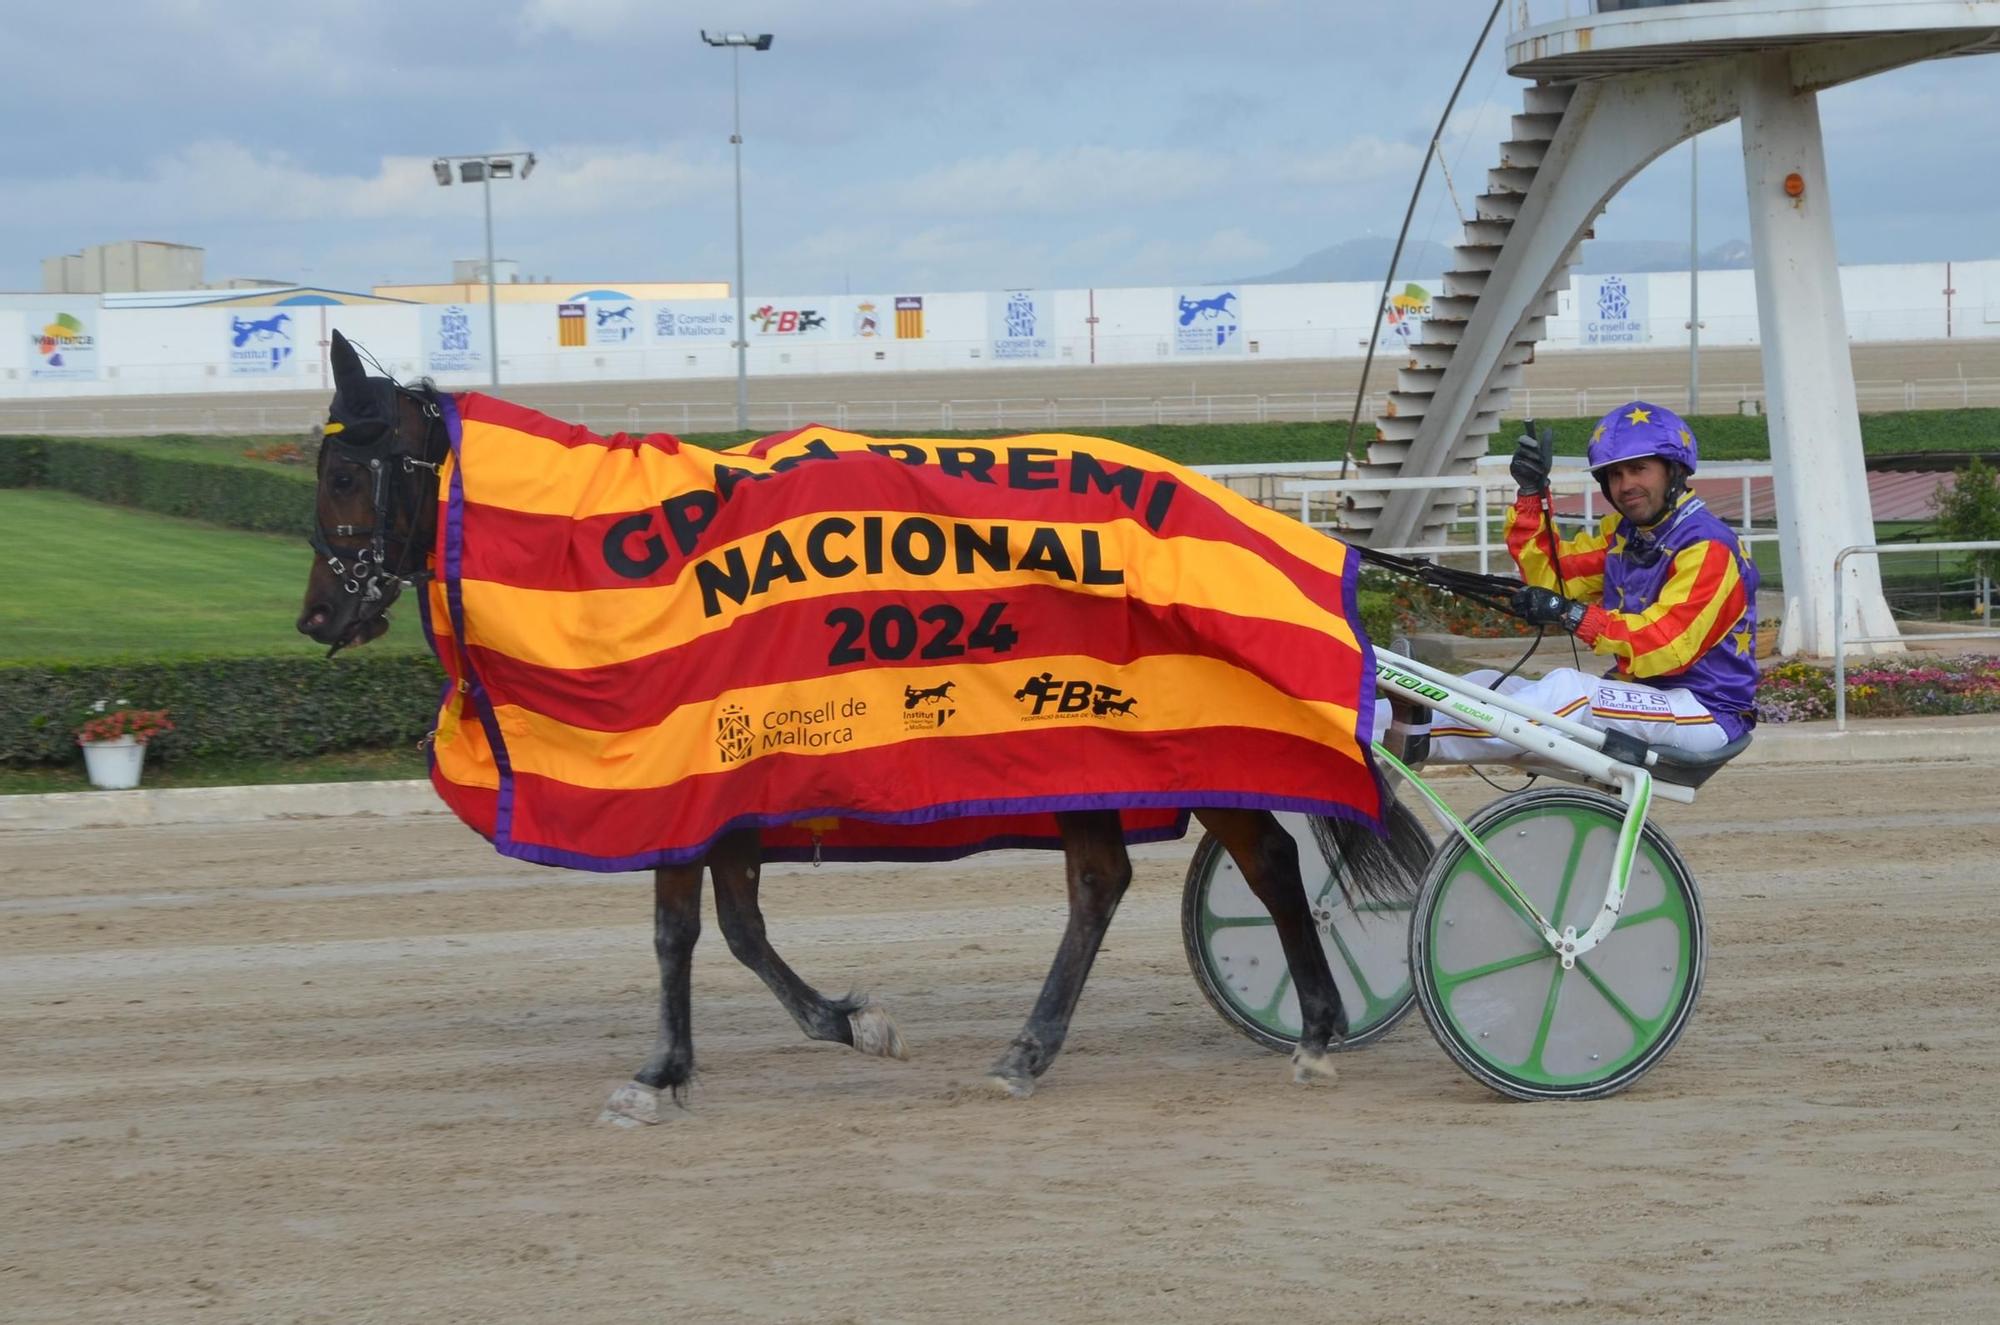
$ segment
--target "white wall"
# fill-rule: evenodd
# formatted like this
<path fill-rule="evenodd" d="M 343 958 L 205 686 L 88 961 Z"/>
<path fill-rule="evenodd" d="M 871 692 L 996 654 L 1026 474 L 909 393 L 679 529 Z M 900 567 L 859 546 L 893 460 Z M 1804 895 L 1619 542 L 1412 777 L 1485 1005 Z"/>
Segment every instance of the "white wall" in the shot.
<path fill-rule="evenodd" d="M 325 389 L 324 340 L 333 327 L 362 344 L 391 372 L 408 379 L 432 373 L 445 387 L 476 387 L 486 381 L 484 308 L 477 304 L 477 371 L 436 372 L 425 349 L 422 305 L 305 306 L 246 308 L 102 308 L 94 296 L 0 295 L 0 398 Z M 1022 362 L 1056 365 L 1235 362 L 1252 358 L 1357 358 L 1363 355 L 1380 287 L 1373 283 L 1044 290 L 1033 294 L 1047 356 Z M 750 365 L 756 375 L 899 372 L 999 366 L 993 336 L 1010 293 L 924 293 L 922 340 L 897 339 L 893 293 L 751 298 Z M 642 326 L 623 344 L 562 345 L 554 305 L 500 304 L 498 311 L 502 378 L 509 382 L 708 378 L 732 376 L 735 356 L 726 333 L 699 339 L 657 336 L 649 319 L 663 305 L 734 316 L 733 301 L 641 301 L 634 311 Z M 1946 263 L 1843 267 L 1841 277 L 1851 339 L 1866 342 L 1942 338 L 1947 334 Z M 1701 279 L 1702 342 L 1714 346 L 1756 344 L 1758 332 L 1752 272 L 1706 272 Z M 1640 347 L 1685 346 L 1689 298 L 1687 273 L 1654 273 L 1627 277 L 1633 316 L 1642 320 Z M 2000 337 L 2000 259 L 1950 264 L 1951 336 Z M 84 320 L 95 341 L 94 368 L 82 379 L 50 375 L 29 339 L 62 311 Z M 232 326 L 286 313 L 283 342 L 291 351 L 276 371 L 256 372 L 256 339 L 242 361 L 232 363 Z M 1547 349 L 1579 345 L 1579 307 L 1600 277 L 1576 277 L 1550 322 Z M 1229 316 L 1198 318 L 1184 341 L 1177 315 L 1182 297 L 1197 301 L 1230 292 Z M 810 311 L 819 321 L 806 330 L 781 331 L 782 313 Z M 862 304 L 874 304 L 875 335 L 856 334 Z M 767 305 L 774 315 L 760 324 L 755 311 Z M 1418 281 L 1435 296 L 1441 279 Z"/>

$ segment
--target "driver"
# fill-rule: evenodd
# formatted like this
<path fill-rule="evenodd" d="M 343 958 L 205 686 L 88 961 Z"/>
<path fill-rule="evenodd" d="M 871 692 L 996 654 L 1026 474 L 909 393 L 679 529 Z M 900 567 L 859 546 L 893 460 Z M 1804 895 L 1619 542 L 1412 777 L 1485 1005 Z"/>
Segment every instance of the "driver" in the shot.
<path fill-rule="evenodd" d="M 1644 401 L 1633 401 L 1605 415 L 1593 430 L 1586 463 L 1615 512 L 1551 552 L 1552 517 L 1544 504 L 1549 475 L 1533 438 L 1521 437 L 1510 470 L 1521 491 L 1505 523 L 1507 544 L 1526 584 L 1512 597 L 1511 610 L 1530 624 L 1558 626 L 1615 664 L 1601 677 L 1561 667 L 1533 682 L 1488 670 L 1471 672 L 1466 679 L 1595 728 L 1621 731 L 1648 743 L 1698 753 L 1716 750 L 1750 731 L 1754 717 L 1757 571 L 1737 537 L 1687 486 L 1697 466 L 1697 440 L 1678 414 Z M 1433 758 L 1454 762 L 1501 762 L 1521 757 L 1518 747 L 1442 718 L 1430 728 Z"/>

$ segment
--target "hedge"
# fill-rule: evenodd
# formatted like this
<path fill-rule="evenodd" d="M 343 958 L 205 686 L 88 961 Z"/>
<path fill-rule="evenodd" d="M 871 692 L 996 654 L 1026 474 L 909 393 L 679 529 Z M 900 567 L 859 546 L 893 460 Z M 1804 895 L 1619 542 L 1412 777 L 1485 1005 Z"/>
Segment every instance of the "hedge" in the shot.
<path fill-rule="evenodd" d="M 69 491 L 88 498 L 238 529 L 304 536 L 311 528 L 315 474 L 304 466 L 257 465 L 220 461 L 199 453 L 193 439 L 157 438 L 140 445 L 124 441 L 89 439 L 8 439 L 0 454 L 38 448 L 41 453 L 34 482 L 15 486 L 44 486 Z M 0 466 L 11 473 L 26 470 L 28 463 L 16 455 Z"/>
<path fill-rule="evenodd" d="M 327 660 L 323 656 L 0 665 L 0 764 L 17 765 L 68 761 L 75 757 L 74 731 L 90 704 L 101 698 L 128 698 L 134 707 L 168 709 L 177 730 L 151 742 L 152 758 L 294 758 L 353 748 L 380 748 L 417 740 L 430 730 L 444 681 L 441 669 L 430 654 L 377 654 L 359 650 Z"/>

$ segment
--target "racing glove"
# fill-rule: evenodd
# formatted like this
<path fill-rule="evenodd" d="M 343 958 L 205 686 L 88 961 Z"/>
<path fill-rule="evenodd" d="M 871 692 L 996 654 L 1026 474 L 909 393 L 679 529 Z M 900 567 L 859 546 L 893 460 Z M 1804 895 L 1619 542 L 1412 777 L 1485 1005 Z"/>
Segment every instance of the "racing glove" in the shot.
<path fill-rule="evenodd" d="M 1524 435 L 1517 440 L 1515 453 L 1510 463 L 1510 472 L 1522 494 L 1541 493 L 1548 485 L 1550 468 L 1543 462 L 1540 443 L 1533 437 Z"/>
<path fill-rule="evenodd" d="M 1511 613 L 1530 624 L 1542 626 L 1557 626 L 1572 634 L 1578 633 L 1592 609 L 1587 603 L 1565 597 L 1545 587 L 1525 585 L 1513 593 L 1509 605 Z"/>

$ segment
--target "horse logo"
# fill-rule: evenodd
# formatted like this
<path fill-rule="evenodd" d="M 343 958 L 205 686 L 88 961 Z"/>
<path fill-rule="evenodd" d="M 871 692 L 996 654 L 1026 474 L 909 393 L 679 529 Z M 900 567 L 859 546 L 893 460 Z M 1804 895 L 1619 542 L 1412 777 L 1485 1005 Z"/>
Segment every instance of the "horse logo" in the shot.
<path fill-rule="evenodd" d="M 613 320 L 620 320 L 629 325 L 633 322 L 633 309 L 631 305 L 615 309 L 596 310 L 596 317 L 597 326 L 602 327 Z"/>
<path fill-rule="evenodd" d="M 905 731 L 934 730 L 943 726 L 957 711 L 951 704 L 951 692 L 957 683 L 948 680 L 937 685 L 924 688 L 905 685 L 903 724 Z"/>
<path fill-rule="evenodd" d="M 1121 700 L 1113 700 L 1111 696 L 1123 693 L 1113 688 L 1099 685 L 1092 699 L 1091 711 L 1094 716 L 1106 716 L 1114 713 L 1123 716 L 1132 716 L 1132 712 L 1137 696 L 1127 696 Z"/>
<path fill-rule="evenodd" d="M 813 309 L 800 310 L 797 326 L 798 331 L 802 333 L 816 327 L 822 327 L 826 325 L 825 317 Z"/>
<path fill-rule="evenodd" d="M 284 324 L 291 320 L 290 314 L 280 313 L 268 319 L 248 320 L 238 317 L 233 318 L 233 347 L 242 348 L 254 337 L 261 340 L 289 337 L 289 333 L 284 330 Z"/>
<path fill-rule="evenodd" d="M 920 703 L 932 700 L 943 702 L 950 700 L 950 691 L 956 686 L 954 681 L 946 681 L 935 687 L 920 689 L 906 685 L 904 701 L 905 709 L 913 709 Z"/>
<path fill-rule="evenodd" d="M 1191 299 L 1185 296 L 1179 297 L 1179 326 L 1189 327 L 1197 317 L 1213 320 L 1223 316 L 1236 317 L 1235 310 L 1230 306 L 1237 298 L 1233 292 L 1226 292 L 1208 299 Z"/>

